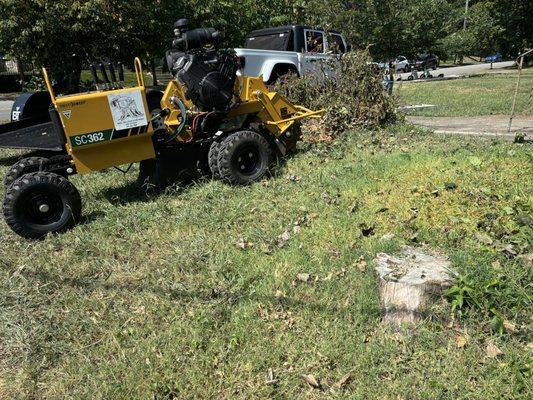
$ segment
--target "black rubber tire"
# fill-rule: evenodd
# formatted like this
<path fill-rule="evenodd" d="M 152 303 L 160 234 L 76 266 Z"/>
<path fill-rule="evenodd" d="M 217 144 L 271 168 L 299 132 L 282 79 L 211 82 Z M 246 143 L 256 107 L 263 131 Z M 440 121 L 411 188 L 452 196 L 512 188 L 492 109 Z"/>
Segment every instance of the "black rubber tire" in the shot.
<path fill-rule="evenodd" d="M 238 131 L 228 136 L 221 142 L 218 159 L 218 163 L 220 174 L 222 179 L 232 184 L 239 185 L 247 185 L 260 180 L 264 177 L 268 170 L 273 157 L 272 149 L 266 139 L 258 133 L 253 131 Z M 251 155 L 249 160 L 243 157 L 247 157 Z"/>
<path fill-rule="evenodd" d="M 51 233 L 60 233 L 72 228 L 80 219 L 82 206 L 80 194 L 74 185 L 64 177 L 53 173 L 45 172 L 36 172 L 24 175 L 14 182 L 5 193 L 3 205 L 3 213 L 7 224 L 17 234 L 28 239 L 40 239 Z M 49 211 L 42 211 L 39 207 L 46 204 Z"/>
<path fill-rule="evenodd" d="M 139 163 L 139 172 L 137 180 L 137 184 L 139 188 L 143 193 L 148 194 L 153 194 L 161 191 L 164 186 L 164 183 L 160 172 L 160 163 L 155 159 L 147 159 L 149 160 L 144 160 Z"/>
<path fill-rule="evenodd" d="M 219 179 L 222 177 L 221 176 L 218 164 L 218 159 L 220 147 L 221 143 L 218 141 L 213 141 L 209 149 L 208 156 L 208 163 L 209 169 L 213 178 L 215 179 Z"/>
<path fill-rule="evenodd" d="M 22 176 L 26 174 L 34 172 L 43 171 L 42 164 L 49 160 L 44 157 L 29 157 L 20 160 L 15 163 L 8 171 L 4 179 L 4 190 L 6 191 L 11 185 L 13 183 Z"/>

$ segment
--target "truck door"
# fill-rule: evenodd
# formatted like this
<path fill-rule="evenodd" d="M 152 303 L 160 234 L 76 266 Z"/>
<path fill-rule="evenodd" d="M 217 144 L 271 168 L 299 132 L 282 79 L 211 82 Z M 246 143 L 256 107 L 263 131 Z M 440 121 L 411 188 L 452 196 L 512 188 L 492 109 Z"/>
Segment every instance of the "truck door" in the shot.
<path fill-rule="evenodd" d="M 301 70 L 302 74 L 307 74 L 320 71 L 322 62 L 328 58 L 326 53 L 327 45 L 327 39 L 325 34 L 323 31 L 315 30 L 308 30 L 304 30 L 305 46 L 304 52 L 302 56 L 302 66 Z"/>

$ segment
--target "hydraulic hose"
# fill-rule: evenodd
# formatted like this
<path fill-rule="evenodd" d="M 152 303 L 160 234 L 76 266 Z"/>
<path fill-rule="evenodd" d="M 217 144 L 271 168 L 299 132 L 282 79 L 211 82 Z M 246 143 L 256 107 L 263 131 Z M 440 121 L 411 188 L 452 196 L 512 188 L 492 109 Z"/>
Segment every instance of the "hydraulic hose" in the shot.
<path fill-rule="evenodd" d="M 172 104 L 176 106 L 180 109 L 181 116 L 181 120 L 180 124 L 170 138 L 165 141 L 165 143 L 168 143 L 175 140 L 180 134 L 186 124 L 187 114 L 187 110 L 184 104 L 178 98 L 174 98 L 173 100 L 172 98 Z"/>

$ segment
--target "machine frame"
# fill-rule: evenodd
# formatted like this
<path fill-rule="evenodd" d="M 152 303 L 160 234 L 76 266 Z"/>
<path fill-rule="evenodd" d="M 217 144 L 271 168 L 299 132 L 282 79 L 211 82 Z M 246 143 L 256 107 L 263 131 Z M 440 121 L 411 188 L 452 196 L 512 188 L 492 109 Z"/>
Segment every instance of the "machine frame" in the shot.
<path fill-rule="evenodd" d="M 140 162 L 139 184 L 143 188 L 157 186 L 165 170 L 191 169 L 200 161 L 208 165 L 213 175 L 234 184 L 247 184 L 262 179 L 274 154 L 285 155 L 298 139 L 294 129 L 302 118 L 318 118 L 324 110 L 314 111 L 291 103 L 278 93 L 270 91 L 265 85 L 262 77 L 236 77 L 233 105 L 226 111 L 200 112 L 186 96 L 186 88 L 176 79 L 172 80 L 163 92 L 156 96 L 148 97 L 141 62 L 137 57 L 134 62 L 137 85 L 129 88 L 113 88 L 57 97 L 45 67 L 42 72 L 53 105 L 50 111 L 52 126 L 63 147 L 63 154 L 51 157 L 34 157 L 21 160 L 11 168 L 5 179 L 4 214 L 7 223 L 18 234 L 26 238 L 39 239 L 49 233 L 62 232 L 74 226 L 81 216 L 81 197 L 67 177 Z M 233 166 L 238 170 L 231 176 Z M 246 154 L 235 153 L 244 149 Z M 164 158 L 172 161 L 163 163 Z"/>

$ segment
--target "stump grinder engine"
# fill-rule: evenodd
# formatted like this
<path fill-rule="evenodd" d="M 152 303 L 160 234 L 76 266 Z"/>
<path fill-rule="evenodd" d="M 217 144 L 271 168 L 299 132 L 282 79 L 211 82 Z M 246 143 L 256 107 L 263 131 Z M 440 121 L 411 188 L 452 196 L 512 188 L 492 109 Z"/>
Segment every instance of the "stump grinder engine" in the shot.
<path fill-rule="evenodd" d="M 145 87 L 141 61 L 135 58 L 136 86 L 123 88 L 123 70 L 119 69 L 120 80 L 116 79 L 114 66 L 109 65 L 110 80 L 104 66 L 100 65 L 101 81 L 95 67 L 91 68 L 97 91 L 57 97 L 47 72 L 43 67 L 44 79 L 52 101 L 50 112 L 52 122 L 46 133 L 56 138 L 63 153 L 49 157 L 31 157 L 22 159 L 12 166 L 5 178 L 3 213 L 8 226 L 22 237 L 36 239 L 72 228 L 80 219 L 82 204 L 80 194 L 68 178 L 74 175 L 140 163 L 138 181 L 140 190 L 160 189 L 173 182 L 193 179 L 203 172 L 235 185 L 246 185 L 263 179 L 275 157 L 283 156 L 294 147 L 298 137 L 298 123 L 302 118 L 318 118 L 322 111 L 313 111 L 291 103 L 279 94 L 271 91 L 264 85 L 262 77 L 245 77 L 240 75 L 240 60 L 232 49 L 216 49 L 222 35 L 213 28 L 188 29 L 188 21 L 183 19 L 176 22 L 173 49 L 166 53 L 166 62 L 174 77 L 164 91 Z"/>

